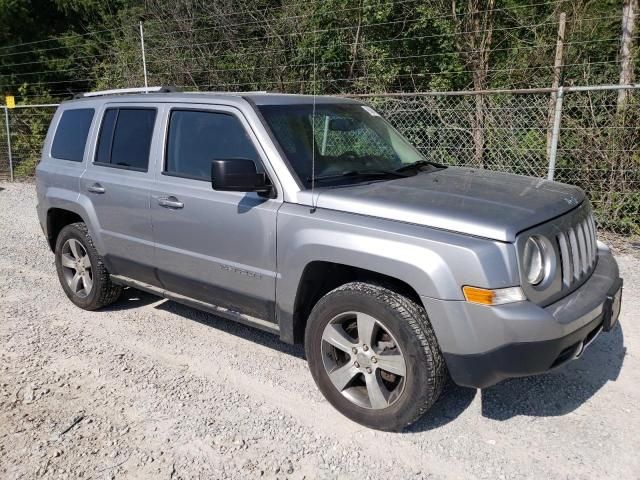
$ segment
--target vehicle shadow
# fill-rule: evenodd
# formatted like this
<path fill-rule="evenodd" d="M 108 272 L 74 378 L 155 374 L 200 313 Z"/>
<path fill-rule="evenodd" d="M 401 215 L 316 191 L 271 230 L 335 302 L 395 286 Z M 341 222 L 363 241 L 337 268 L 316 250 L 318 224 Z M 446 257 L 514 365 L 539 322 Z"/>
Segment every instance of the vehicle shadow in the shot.
<path fill-rule="evenodd" d="M 125 287 L 120 298 L 117 302 L 102 309 L 104 311 L 116 311 L 134 309 L 162 300 L 163 298 L 131 287 Z"/>
<path fill-rule="evenodd" d="M 575 410 L 588 400 L 610 381 L 617 381 L 626 353 L 622 326 L 618 324 L 613 331 L 601 334 L 585 352 L 582 357 L 552 372 L 542 375 L 508 380 L 482 391 L 482 415 L 487 418 L 503 421 L 519 415 L 530 416 L 562 416 Z"/>
<path fill-rule="evenodd" d="M 581 406 L 600 390 L 608 381 L 617 381 L 626 353 L 622 326 L 618 325 L 612 332 L 604 333 L 586 350 L 581 358 L 547 374 L 506 380 L 492 387 L 482 390 L 480 394 L 482 416 L 494 420 L 503 421 L 520 415 L 546 417 L 566 415 Z M 474 389 L 460 387 L 450 382 L 441 398 L 424 417 L 403 431 L 410 433 L 426 431 L 440 427 L 454 420 L 466 410 L 473 401 L 478 391 Z"/>
<path fill-rule="evenodd" d="M 432 408 L 420 419 L 415 423 L 403 430 L 403 432 L 410 433 L 422 432 L 432 430 L 441 427 L 458 418 L 469 406 L 473 401 L 477 394 L 477 389 L 461 387 L 449 381 L 446 386 L 444 392 Z"/>
<path fill-rule="evenodd" d="M 250 211 L 255 207 L 257 207 L 268 201 L 268 198 L 264 197 L 257 196 L 256 194 L 247 194 L 239 201 L 237 208 L 237 213 L 240 214 L 246 213 Z"/>
<path fill-rule="evenodd" d="M 277 335 L 267 332 L 230 320 L 169 300 L 164 301 L 155 306 L 155 308 L 168 312 L 235 336 L 247 341 L 255 343 L 292 356 L 300 359 L 304 359 L 304 349 L 302 345 L 291 345 L 281 341 Z"/>
<path fill-rule="evenodd" d="M 581 358 L 547 374 L 507 380 L 480 392 L 482 416 L 493 420 L 504 421 L 519 415 L 544 417 L 565 415 L 575 410 L 587 401 L 609 382 L 617 380 L 626 356 L 623 328 L 619 323 L 612 332 L 602 333 L 586 351 Z M 287 345 L 276 335 L 251 327 L 132 288 L 126 288 L 120 301 L 104 310 L 127 310 L 160 301 L 154 308 L 171 313 L 243 339 L 301 359 L 305 358 L 303 345 Z M 418 421 L 403 431 L 409 433 L 414 433 L 432 430 L 441 427 L 458 418 L 472 403 L 478 394 L 478 390 L 458 386 L 449 381 L 443 394 L 433 407 Z"/>
<path fill-rule="evenodd" d="M 290 345 L 283 342 L 276 335 L 223 318 L 140 290 L 126 286 L 119 300 L 115 303 L 102 309 L 104 311 L 116 311 L 133 309 L 159 302 L 154 308 L 168 312 L 238 337 L 267 347 L 304 360 L 304 348 L 300 345 Z"/>

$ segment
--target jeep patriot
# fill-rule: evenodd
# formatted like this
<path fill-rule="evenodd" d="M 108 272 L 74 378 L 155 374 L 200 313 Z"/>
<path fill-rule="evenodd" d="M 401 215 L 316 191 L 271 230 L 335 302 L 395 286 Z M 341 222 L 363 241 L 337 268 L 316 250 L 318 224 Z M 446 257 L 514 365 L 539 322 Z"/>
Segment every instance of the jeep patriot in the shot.
<path fill-rule="evenodd" d="M 96 92 L 61 104 L 51 122 L 37 170 L 38 217 L 53 253 L 62 290 L 77 307 L 93 311 L 117 301 L 124 287 L 132 287 L 279 335 L 283 342 L 303 343 L 311 373 L 319 389 L 336 409 L 354 421 L 376 429 L 399 430 L 417 420 L 438 398 L 448 377 L 461 386 L 485 388 L 507 378 L 543 373 L 579 357 L 598 335 L 614 328 L 620 309 L 622 281 L 611 251 L 597 239 L 591 205 L 580 188 L 547 180 L 477 169 L 449 167 L 429 161 L 370 106 L 345 98 L 259 93 L 182 93 L 156 88 L 154 93 Z"/>

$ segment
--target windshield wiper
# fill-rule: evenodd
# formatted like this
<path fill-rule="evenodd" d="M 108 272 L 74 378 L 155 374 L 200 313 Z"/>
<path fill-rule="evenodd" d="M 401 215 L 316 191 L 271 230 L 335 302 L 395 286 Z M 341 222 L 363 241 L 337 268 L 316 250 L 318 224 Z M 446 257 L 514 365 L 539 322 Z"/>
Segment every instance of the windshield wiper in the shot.
<path fill-rule="evenodd" d="M 405 178 L 409 176 L 396 170 L 366 170 L 360 171 L 354 170 L 350 170 L 339 173 L 316 176 L 314 180 L 318 181 L 329 180 L 342 178 L 357 177 L 381 177 L 390 176 L 400 178 Z M 307 177 L 307 181 L 311 181 L 312 177 Z"/>
<path fill-rule="evenodd" d="M 419 170 L 421 167 L 428 166 L 435 167 L 435 169 L 443 169 L 448 167 L 445 165 L 430 161 L 424 160 L 418 160 L 418 161 L 402 166 L 394 170 L 394 172 L 403 172 L 414 168 Z"/>

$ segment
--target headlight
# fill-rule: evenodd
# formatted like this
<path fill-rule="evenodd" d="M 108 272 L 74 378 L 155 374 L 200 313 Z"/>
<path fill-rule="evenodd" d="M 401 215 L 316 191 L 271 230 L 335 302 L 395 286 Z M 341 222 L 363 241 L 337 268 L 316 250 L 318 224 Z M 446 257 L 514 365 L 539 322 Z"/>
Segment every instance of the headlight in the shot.
<path fill-rule="evenodd" d="M 538 285 L 544 280 L 546 271 L 546 262 L 544 245 L 540 237 L 532 236 L 526 242 L 523 255 L 523 265 L 525 274 L 528 282 L 532 285 Z"/>

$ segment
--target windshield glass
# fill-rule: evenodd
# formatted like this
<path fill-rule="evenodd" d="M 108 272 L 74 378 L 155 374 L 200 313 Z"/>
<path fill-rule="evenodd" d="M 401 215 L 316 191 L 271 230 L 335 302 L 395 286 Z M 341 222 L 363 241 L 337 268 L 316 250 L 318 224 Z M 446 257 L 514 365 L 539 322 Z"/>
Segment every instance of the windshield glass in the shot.
<path fill-rule="evenodd" d="M 333 183 L 351 183 L 372 180 L 365 175 L 359 176 L 359 172 L 392 171 L 425 158 L 412 146 L 377 113 L 370 107 L 358 104 L 316 104 L 314 116 L 312 103 L 288 105 L 264 105 L 258 107 L 302 184 L 310 189 L 312 172 L 312 153 L 315 148 L 315 178 L 330 177 Z"/>

